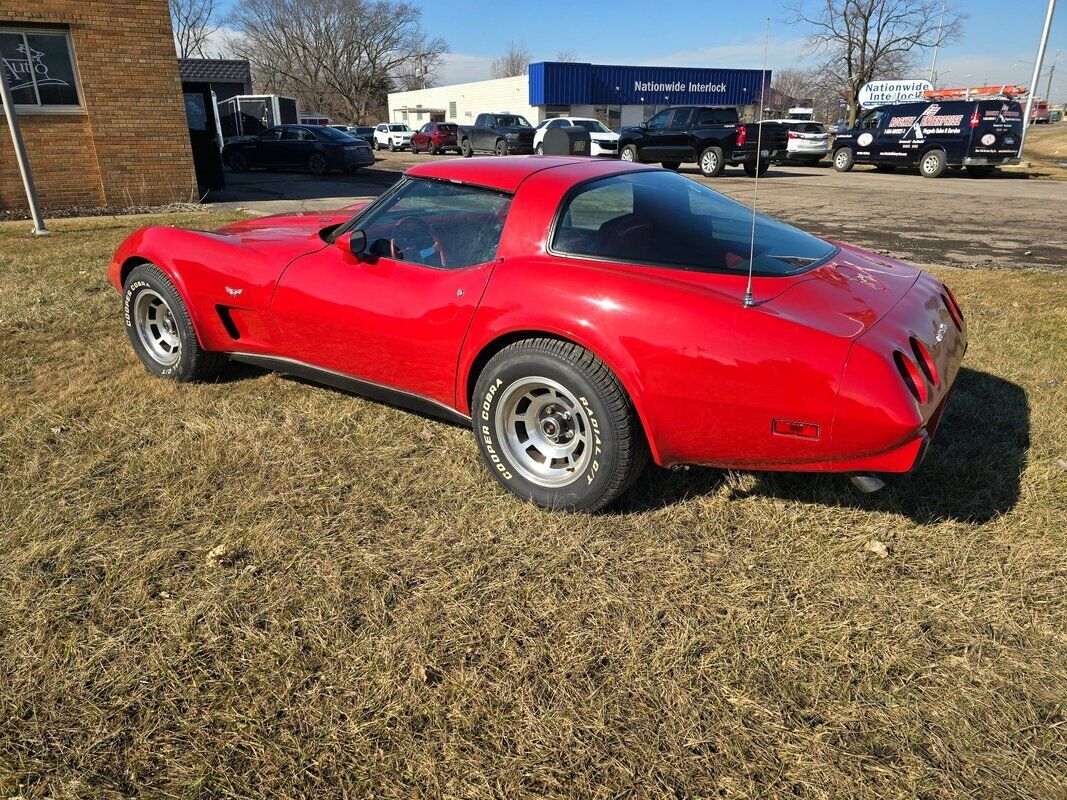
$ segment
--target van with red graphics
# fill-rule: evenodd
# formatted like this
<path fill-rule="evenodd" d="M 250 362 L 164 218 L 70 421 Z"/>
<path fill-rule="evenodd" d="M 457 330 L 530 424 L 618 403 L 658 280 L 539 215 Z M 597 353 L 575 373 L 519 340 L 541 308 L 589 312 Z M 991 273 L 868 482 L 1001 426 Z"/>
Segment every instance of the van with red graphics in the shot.
<path fill-rule="evenodd" d="M 860 116 L 853 128 L 840 131 L 834 139 L 832 160 L 835 170 L 846 172 L 856 164 L 873 164 L 880 171 L 892 171 L 898 167 L 917 167 L 922 177 L 937 178 L 950 166 L 962 166 L 974 177 L 985 177 L 998 166 L 1018 163 L 1022 136 L 1023 110 L 1017 101 L 1005 99 L 959 100 L 932 100 L 877 107 Z"/>

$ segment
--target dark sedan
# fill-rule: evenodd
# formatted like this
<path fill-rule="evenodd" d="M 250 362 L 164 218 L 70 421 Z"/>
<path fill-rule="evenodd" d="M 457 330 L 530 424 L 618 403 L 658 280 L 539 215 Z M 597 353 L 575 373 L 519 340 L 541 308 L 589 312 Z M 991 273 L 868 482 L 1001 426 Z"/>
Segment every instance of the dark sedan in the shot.
<path fill-rule="evenodd" d="M 316 175 L 325 175 L 331 170 L 353 171 L 359 167 L 375 163 L 373 153 L 366 142 L 334 128 L 323 126 L 285 125 L 269 129 L 254 137 L 229 142 L 223 149 L 223 162 L 234 171 L 242 171 L 255 167 L 269 169 L 304 168 Z"/>

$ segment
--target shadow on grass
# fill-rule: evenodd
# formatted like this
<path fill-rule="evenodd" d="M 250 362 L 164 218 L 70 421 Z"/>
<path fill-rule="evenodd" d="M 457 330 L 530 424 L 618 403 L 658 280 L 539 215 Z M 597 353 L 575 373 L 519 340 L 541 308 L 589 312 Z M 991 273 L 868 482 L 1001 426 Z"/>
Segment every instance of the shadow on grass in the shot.
<path fill-rule="evenodd" d="M 980 523 L 1012 510 L 1019 498 L 1021 478 L 1030 444 L 1029 405 L 1024 390 L 1018 385 L 986 373 L 964 368 L 959 375 L 936 437 L 920 467 L 908 475 L 888 476 L 886 489 L 868 496 L 854 488 L 845 475 L 796 473 L 756 473 L 755 487 L 734 493 L 733 497 L 768 496 L 793 501 L 901 514 L 921 524 L 952 520 Z M 654 470 L 612 509 L 618 512 L 631 512 L 669 505 L 693 496 L 717 491 L 725 482 L 727 473 L 721 470 L 694 468 L 684 471 Z"/>

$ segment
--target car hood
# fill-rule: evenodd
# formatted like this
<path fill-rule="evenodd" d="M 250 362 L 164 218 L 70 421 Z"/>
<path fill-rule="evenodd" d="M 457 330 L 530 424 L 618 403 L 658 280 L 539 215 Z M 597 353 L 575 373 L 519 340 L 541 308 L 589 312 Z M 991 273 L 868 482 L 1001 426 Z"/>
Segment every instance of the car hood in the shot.
<path fill-rule="evenodd" d="M 285 263 L 298 256 L 321 248 L 325 243 L 320 234 L 321 229 L 347 222 L 365 203 L 329 211 L 309 211 L 269 216 L 246 220 L 228 225 L 206 234 L 264 255 L 269 255 L 274 263 L 284 259 Z"/>

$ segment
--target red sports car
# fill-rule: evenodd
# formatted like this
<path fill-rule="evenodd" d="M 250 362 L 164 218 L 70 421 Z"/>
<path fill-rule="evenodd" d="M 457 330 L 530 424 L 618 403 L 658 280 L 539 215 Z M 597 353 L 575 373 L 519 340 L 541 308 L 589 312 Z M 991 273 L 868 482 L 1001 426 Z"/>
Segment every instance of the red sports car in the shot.
<path fill-rule="evenodd" d="M 296 213 L 241 222 L 210 232 L 148 227 L 134 233 L 117 249 L 108 278 L 122 293 L 125 324 L 134 350 L 151 374 L 185 381 L 210 379 L 229 358 L 295 374 L 470 425 L 491 473 L 512 492 L 547 508 L 578 510 L 599 509 L 625 491 L 650 459 L 661 465 L 694 464 L 741 469 L 842 472 L 878 485 L 874 473 L 909 472 L 921 459 L 934 434 L 966 348 L 966 324 L 955 298 L 939 280 L 909 265 L 843 244 L 823 240 L 759 214 L 675 172 L 636 164 L 550 157 L 431 162 L 412 169 L 372 204 L 329 213 Z M 751 251 L 753 304 L 744 303 Z"/>

